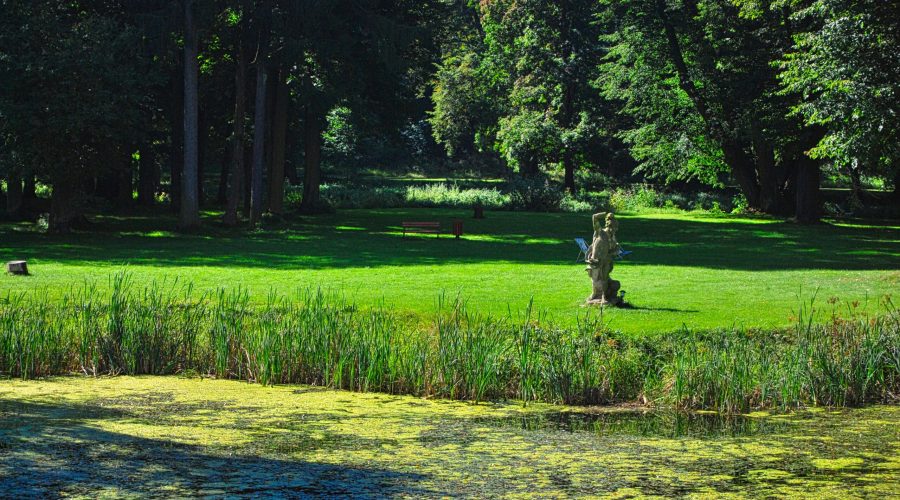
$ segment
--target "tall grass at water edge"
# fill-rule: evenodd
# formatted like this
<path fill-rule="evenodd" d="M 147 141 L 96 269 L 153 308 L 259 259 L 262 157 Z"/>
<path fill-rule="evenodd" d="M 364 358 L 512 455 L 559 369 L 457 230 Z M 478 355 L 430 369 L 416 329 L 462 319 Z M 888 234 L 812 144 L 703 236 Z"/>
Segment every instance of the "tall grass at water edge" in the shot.
<path fill-rule="evenodd" d="M 849 406 L 900 400 L 900 314 L 887 297 L 881 315 L 857 314 L 851 305 L 844 315 L 817 316 L 807 307 L 790 329 L 686 331 L 643 338 L 627 337 L 607 329 L 600 313 L 585 311 L 574 328 L 560 328 L 529 309 L 500 318 L 477 314 L 460 299 L 441 298 L 438 311 L 423 327 L 402 320 L 386 305 L 364 310 L 336 295 L 318 290 L 303 290 L 290 297 L 271 292 L 263 306 L 252 306 L 248 292 L 239 288 L 201 295 L 188 284 L 155 284 L 136 288 L 124 272 L 111 278 L 110 291 L 101 295 L 92 284 L 76 287 L 51 304 L 42 294 L 9 294 L 0 304 L 0 375 L 25 378 L 80 372 L 90 375 L 190 373 L 254 381 L 265 384 L 306 383 L 359 391 L 371 391 L 479 401 L 511 398 L 577 404 L 636 402 L 682 408 L 740 412 L 758 408 L 788 408 L 803 405 Z"/>

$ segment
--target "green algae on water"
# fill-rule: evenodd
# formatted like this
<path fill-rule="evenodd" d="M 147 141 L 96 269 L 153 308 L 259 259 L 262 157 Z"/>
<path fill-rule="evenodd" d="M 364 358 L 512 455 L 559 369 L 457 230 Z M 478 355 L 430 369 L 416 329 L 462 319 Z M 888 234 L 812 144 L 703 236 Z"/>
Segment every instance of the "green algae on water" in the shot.
<path fill-rule="evenodd" d="M 67 378 L 38 381 L 3 381 L 0 385 L 0 490 L 24 496 L 63 496 L 90 497 L 314 495 L 361 496 L 466 496 L 747 497 L 888 497 L 900 490 L 900 407 L 876 406 L 863 409 L 729 417 L 714 414 L 660 413 L 613 409 L 590 410 L 541 404 L 492 403 L 482 404 L 330 390 L 306 386 L 263 386 L 233 381 L 170 377 Z"/>

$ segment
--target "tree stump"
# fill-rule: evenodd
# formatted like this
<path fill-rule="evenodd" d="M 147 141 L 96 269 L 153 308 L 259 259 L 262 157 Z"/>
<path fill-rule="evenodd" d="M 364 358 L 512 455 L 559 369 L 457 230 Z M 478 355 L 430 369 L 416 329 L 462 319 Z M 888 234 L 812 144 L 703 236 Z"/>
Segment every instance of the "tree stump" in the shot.
<path fill-rule="evenodd" d="M 24 275 L 28 275 L 27 262 L 24 260 L 18 260 L 16 261 L 11 261 L 6 264 L 7 272 L 11 274 Z"/>

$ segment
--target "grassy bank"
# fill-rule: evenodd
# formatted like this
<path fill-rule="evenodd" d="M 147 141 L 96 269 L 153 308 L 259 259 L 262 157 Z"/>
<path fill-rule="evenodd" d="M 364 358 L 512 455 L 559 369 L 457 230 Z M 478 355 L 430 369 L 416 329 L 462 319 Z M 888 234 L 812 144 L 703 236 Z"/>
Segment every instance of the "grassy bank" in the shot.
<path fill-rule="evenodd" d="M 267 383 L 307 383 L 345 389 L 470 400 L 520 399 L 575 404 L 594 404 L 641 401 L 656 405 L 738 412 L 756 408 L 820 405 L 848 406 L 896 400 L 900 390 L 900 313 L 886 300 L 884 313 L 872 317 L 847 304 L 845 314 L 818 318 L 803 313 L 789 329 L 692 331 L 639 339 L 609 330 L 600 315 L 587 310 L 575 327 L 558 327 L 527 309 L 520 314 L 497 317 L 471 313 L 461 301 L 445 300 L 430 323 L 410 322 L 387 307 L 365 308 L 316 290 L 289 296 L 270 293 L 262 305 L 254 305 L 245 289 L 220 290 L 212 294 L 196 293 L 190 285 L 131 286 L 128 274 L 113 277 L 109 293 L 101 294 L 92 286 L 76 287 L 56 301 L 34 294 L 10 294 L 0 308 L 0 374 L 25 378 L 76 372 L 91 374 L 156 374 L 193 373 Z M 833 302 L 833 311 L 844 308 Z"/>

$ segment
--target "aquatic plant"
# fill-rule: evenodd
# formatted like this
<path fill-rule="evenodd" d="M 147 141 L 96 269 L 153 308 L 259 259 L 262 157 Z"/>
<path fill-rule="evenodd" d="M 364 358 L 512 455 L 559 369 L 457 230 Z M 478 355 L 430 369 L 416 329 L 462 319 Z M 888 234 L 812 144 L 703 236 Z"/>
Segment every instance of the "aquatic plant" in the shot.
<path fill-rule="evenodd" d="M 833 313 L 818 322 L 812 308 L 803 309 L 792 329 L 691 331 L 645 338 L 627 337 L 609 329 L 600 314 L 586 313 L 573 328 L 558 327 L 528 307 L 523 314 L 499 318 L 471 313 L 464 300 L 441 298 L 432 322 L 424 325 L 402 319 L 385 305 L 363 310 L 336 294 L 309 288 L 289 297 L 272 292 L 261 306 L 253 306 L 248 291 L 239 288 L 204 294 L 195 292 L 190 283 L 155 283 L 137 288 L 124 273 L 112 277 L 109 293 L 101 296 L 91 283 L 72 288 L 61 300 L 52 302 L 42 294 L 9 294 L 0 303 L 0 375 L 27 378 L 78 372 L 90 375 L 194 373 L 259 382 L 263 384 L 306 383 L 359 391 L 373 391 L 478 401 L 502 399 L 588 404 L 636 402 L 690 409 L 714 409 L 729 413 L 772 407 L 788 408 L 804 405 L 852 406 L 875 402 L 891 402 L 900 399 L 900 314 L 887 298 L 881 314 L 869 317 L 852 305 L 846 314 Z"/>

